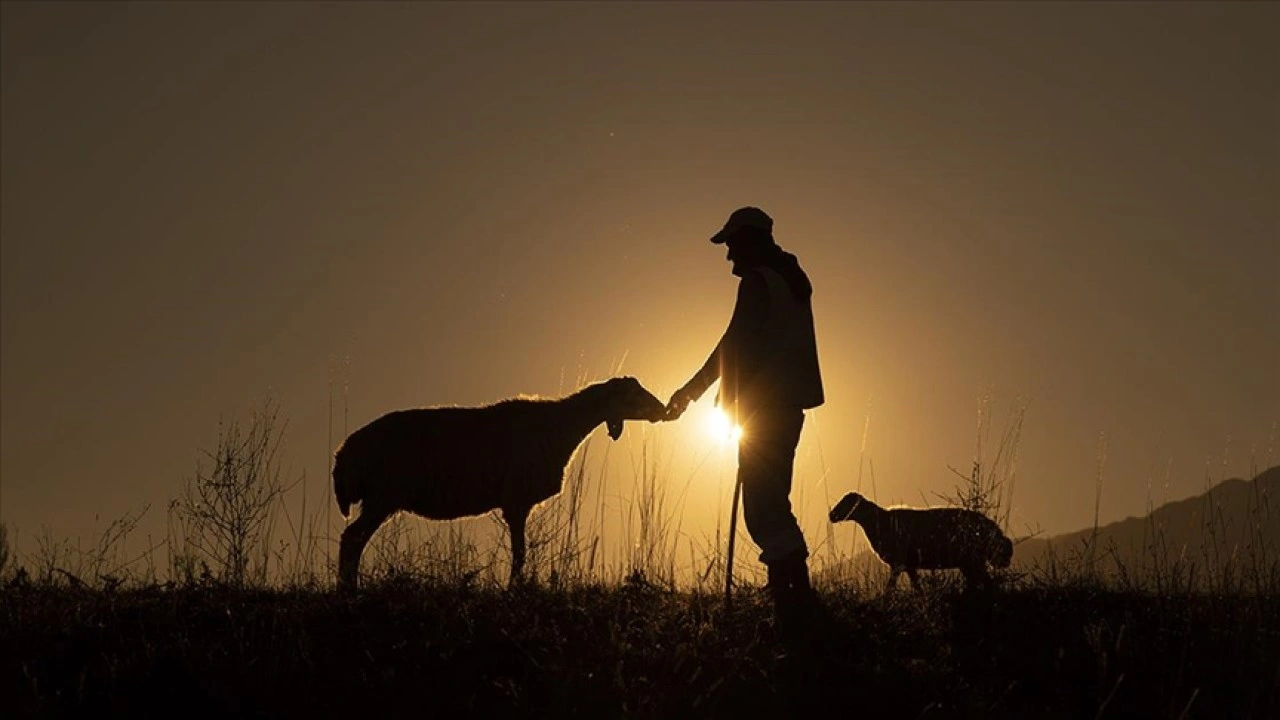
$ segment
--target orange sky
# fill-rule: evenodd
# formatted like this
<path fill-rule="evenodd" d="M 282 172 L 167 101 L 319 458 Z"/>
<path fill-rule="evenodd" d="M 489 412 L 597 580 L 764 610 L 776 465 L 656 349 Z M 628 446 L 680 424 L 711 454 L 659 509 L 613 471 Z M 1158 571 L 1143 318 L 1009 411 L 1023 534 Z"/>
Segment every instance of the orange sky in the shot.
<path fill-rule="evenodd" d="M 664 399 L 699 366 L 729 317 L 735 288 L 721 249 L 705 241 L 734 207 L 756 203 L 775 217 L 777 238 L 810 271 L 828 401 L 804 431 L 798 481 L 837 495 L 855 487 L 864 419 L 871 408 L 867 452 L 884 502 L 932 500 L 972 458 L 979 395 L 994 391 L 997 431 L 1016 395 L 1031 396 L 1021 448 L 1014 521 L 1058 533 L 1091 523 L 1099 434 L 1107 436 L 1102 520 L 1142 514 L 1148 502 L 1198 493 L 1206 482 L 1279 462 L 1280 380 L 1280 58 L 1276 5 L 811 3 L 74 4 L 3 4 L 0 331 L 0 517 L 28 540 L 44 525 L 69 536 L 149 502 L 148 530 L 163 535 L 163 507 L 216 437 L 218 416 L 244 412 L 270 390 L 290 421 L 288 460 L 325 493 L 329 381 L 348 382 L 350 430 L 391 409 L 416 405 L 485 403 L 521 393 L 555 394 L 621 365 Z M 693 419 L 652 430 L 691 469 L 708 442 Z M 689 532 L 707 517 L 710 496 L 689 501 Z M 826 508 L 805 502 L 807 530 Z"/>

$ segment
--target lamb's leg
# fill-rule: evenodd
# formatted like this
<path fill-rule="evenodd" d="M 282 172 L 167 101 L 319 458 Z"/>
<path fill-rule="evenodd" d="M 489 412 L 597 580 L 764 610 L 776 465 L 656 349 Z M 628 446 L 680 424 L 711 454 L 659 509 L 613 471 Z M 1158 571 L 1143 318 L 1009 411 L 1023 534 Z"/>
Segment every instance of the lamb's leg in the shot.
<path fill-rule="evenodd" d="M 525 534 L 527 518 L 531 508 L 525 507 L 516 507 L 502 509 L 503 517 L 508 526 L 511 538 L 512 561 L 509 585 L 514 585 L 522 579 L 522 575 L 526 552 L 526 539 Z"/>
<path fill-rule="evenodd" d="M 372 507 L 365 503 L 355 521 L 349 524 L 343 532 L 340 541 L 338 587 L 348 591 L 356 588 L 358 577 L 359 563 L 363 549 L 375 532 L 391 513 Z"/>
<path fill-rule="evenodd" d="M 920 586 L 916 568 L 907 567 L 906 571 L 911 583 L 913 590 L 918 591 L 920 590 Z"/>
<path fill-rule="evenodd" d="M 890 573 L 885 590 L 885 595 L 891 592 L 896 588 L 897 580 L 903 568 L 895 565 L 890 567 Z"/>

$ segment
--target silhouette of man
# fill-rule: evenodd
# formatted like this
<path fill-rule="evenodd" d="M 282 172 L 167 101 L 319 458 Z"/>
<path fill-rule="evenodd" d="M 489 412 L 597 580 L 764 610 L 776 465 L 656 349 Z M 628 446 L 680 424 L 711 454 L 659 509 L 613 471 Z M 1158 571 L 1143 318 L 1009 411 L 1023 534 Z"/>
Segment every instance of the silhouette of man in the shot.
<path fill-rule="evenodd" d="M 768 585 L 780 625 L 791 610 L 801 609 L 815 603 L 807 568 L 808 549 L 789 502 L 795 452 L 804 420 L 803 411 L 824 403 L 811 305 L 812 285 L 795 256 L 782 250 L 774 241 L 770 216 L 756 206 L 734 210 L 723 228 L 710 239 L 712 243 L 725 245 L 733 274 L 740 278 L 735 306 L 727 330 L 702 367 L 667 403 L 667 419 L 676 419 L 719 378 L 720 382 L 718 404 L 743 429 L 738 450 L 738 481 L 742 486 L 745 522 L 751 538 L 761 549 L 760 560 L 768 567 Z"/>

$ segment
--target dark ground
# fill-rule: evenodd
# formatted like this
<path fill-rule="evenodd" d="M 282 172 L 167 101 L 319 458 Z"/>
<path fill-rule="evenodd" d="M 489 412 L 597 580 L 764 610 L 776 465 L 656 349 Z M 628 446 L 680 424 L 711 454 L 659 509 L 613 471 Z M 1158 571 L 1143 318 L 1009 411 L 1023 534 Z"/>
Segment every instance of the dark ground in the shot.
<path fill-rule="evenodd" d="M 1280 718 L 1280 597 L 1158 597 L 1075 588 L 1028 589 L 988 594 L 944 590 L 882 598 L 843 589 L 822 594 L 836 623 L 814 655 L 780 657 L 768 603 L 759 591 L 746 589 L 727 612 L 719 596 L 669 592 L 641 584 L 604 588 L 498 590 L 405 582 L 377 585 L 352 598 L 315 590 L 238 590 L 222 587 L 164 588 L 106 591 L 12 583 L 0 591 L 0 693 L 4 716 L 87 714 L 223 714 L 278 717 L 425 713 L 610 717 L 758 716 L 768 710 L 831 712 L 859 717 L 1162 718 Z"/>

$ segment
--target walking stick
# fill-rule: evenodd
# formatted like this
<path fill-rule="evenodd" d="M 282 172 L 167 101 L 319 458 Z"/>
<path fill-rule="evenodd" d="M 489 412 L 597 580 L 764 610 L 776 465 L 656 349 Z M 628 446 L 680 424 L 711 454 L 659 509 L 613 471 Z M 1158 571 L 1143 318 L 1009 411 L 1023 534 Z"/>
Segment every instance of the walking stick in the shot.
<path fill-rule="evenodd" d="M 732 578 L 738 509 L 741 489 L 741 480 L 735 480 L 735 486 L 733 495 L 728 544 L 728 555 L 726 565 L 725 596 L 725 603 L 727 608 L 731 601 Z"/>

